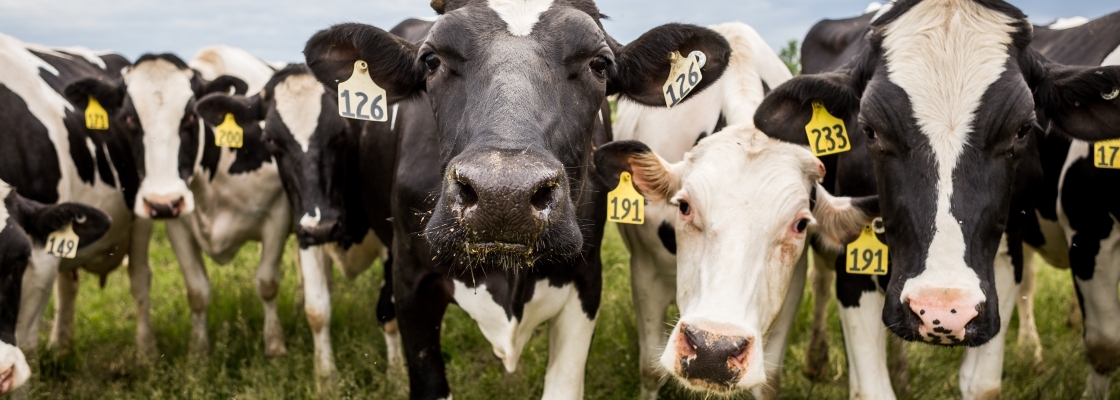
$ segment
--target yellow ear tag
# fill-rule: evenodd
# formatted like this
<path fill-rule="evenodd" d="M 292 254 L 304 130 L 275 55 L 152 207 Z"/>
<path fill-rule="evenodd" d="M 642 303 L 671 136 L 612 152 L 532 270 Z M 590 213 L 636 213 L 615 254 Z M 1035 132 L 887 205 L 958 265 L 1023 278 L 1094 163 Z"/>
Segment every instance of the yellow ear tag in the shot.
<path fill-rule="evenodd" d="M 808 138 L 811 151 L 817 156 L 821 156 L 845 152 L 851 150 L 851 145 L 844 121 L 830 114 L 820 101 L 812 102 L 813 112 L 812 118 L 805 128 Z"/>
<path fill-rule="evenodd" d="M 1120 139 L 1111 139 L 1113 140 L 1100 141 L 1094 143 L 1094 164 L 1097 168 L 1108 169 L 1120 169 L 1120 153 Z"/>
<path fill-rule="evenodd" d="M 79 242 L 79 238 L 72 228 L 72 224 L 68 224 L 65 228 L 61 229 L 50 234 L 46 242 L 46 247 L 49 254 L 62 258 L 75 258 Z"/>
<path fill-rule="evenodd" d="M 683 57 L 679 52 L 675 51 L 670 55 L 670 60 L 671 68 L 669 76 L 663 87 L 663 91 L 666 104 L 670 109 L 679 103 L 701 82 L 702 78 L 701 68 L 706 64 L 706 56 L 703 52 L 697 51 L 691 52 L 688 57 Z"/>
<path fill-rule="evenodd" d="M 215 127 L 215 145 L 219 147 L 228 147 L 234 149 L 243 147 L 243 129 L 237 123 L 232 113 L 227 113 L 223 122 Z"/>
<path fill-rule="evenodd" d="M 620 178 L 618 186 L 608 194 L 608 221 L 618 223 L 639 225 L 644 224 L 645 200 L 643 196 L 636 191 L 632 183 L 632 175 L 625 171 L 620 174 Z"/>
<path fill-rule="evenodd" d="M 345 81 L 338 84 L 338 97 L 339 115 L 347 118 L 371 121 L 384 122 L 388 120 L 386 109 L 386 91 L 375 83 L 369 75 L 368 66 L 365 61 L 359 60 L 355 62 L 352 76 Z"/>
<path fill-rule="evenodd" d="M 872 223 L 865 226 L 857 239 L 846 246 L 846 271 L 853 274 L 874 275 L 886 275 L 888 271 L 889 248 L 876 237 L 876 230 L 882 230 L 882 218 L 876 218 Z"/>
<path fill-rule="evenodd" d="M 96 130 L 108 130 L 109 126 L 108 113 L 93 96 L 89 96 L 88 104 L 84 113 L 85 117 L 85 122 L 87 129 Z"/>

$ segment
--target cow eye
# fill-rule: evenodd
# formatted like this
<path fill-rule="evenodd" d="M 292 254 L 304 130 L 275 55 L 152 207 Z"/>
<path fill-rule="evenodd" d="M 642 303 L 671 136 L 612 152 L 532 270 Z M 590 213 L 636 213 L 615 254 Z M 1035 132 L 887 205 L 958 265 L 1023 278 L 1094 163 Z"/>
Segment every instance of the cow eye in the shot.
<path fill-rule="evenodd" d="M 681 214 L 681 215 L 686 216 L 690 215 L 691 209 L 689 204 L 687 201 L 681 200 L 678 205 L 679 210 Z"/>
<path fill-rule="evenodd" d="M 1035 126 L 1036 122 L 1027 122 L 1022 125 L 1017 133 L 1016 138 L 1019 139 L 1023 139 L 1028 136 Z"/>
<path fill-rule="evenodd" d="M 876 140 L 877 136 L 876 132 L 870 127 L 866 125 L 863 126 L 863 131 L 866 136 L 871 140 Z"/>
<path fill-rule="evenodd" d="M 606 57 L 600 56 L 596 56 L 590 62 L 589 66 L 592 70 L 598 74 L 604 74 L 610 63 L 610 62 Z"/>
<path fill-rule="evenodd" d="M 799 234 L 804 233 L 808 227 L 810 221 L 806 218 L 800 218 L 794 226 L 794 231 Z"/>
<path fill-rule="evenodd" d="M 437 55 L 433 54 L 428 54 L 423 57 L 423 61 L 425 64 L 429 72 L 433 72 L 441 66 L 441 61 Z"/>

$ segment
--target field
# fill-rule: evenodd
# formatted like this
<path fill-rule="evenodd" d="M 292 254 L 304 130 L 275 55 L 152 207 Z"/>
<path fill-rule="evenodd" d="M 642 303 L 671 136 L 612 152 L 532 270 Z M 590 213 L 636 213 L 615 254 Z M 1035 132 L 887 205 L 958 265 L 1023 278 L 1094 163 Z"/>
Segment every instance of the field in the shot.
<path fill-rule="evenodd" d="M 231 266 L 208 265 L 213 294 L 208 316 L 212 350 L 208 358 L 188 358 L 189 312 L 182 277 L 161 225 L 157 227 L 150 258 L 153 271 L 152 320 L 161 355 L 151 363 L 142 362 L 135 349 L 135 308 L 129 294 L 127 274 L 122 270 L 113 273 L 102 290 L 95 276 L 82 274 L 73 350 L 62 355 L 46 350 L 53 305 L 48 311 L 40 339 L 41 359 L 30 384 L 32 398 L 99 399 L 266 399 L 319 397 L 312 373 L 313 344 L 305 317 L 293 307 L 296 283 L 293 245 L 290 241 L 283 265 L 285 276 L 278 301 L 289 355 L 272 360 L 263 357 L 262 308 L 252 281 L 258 257 L 256 245 L 246 246 Z M 1035 305 L 1046 363 L 1033 367 L 1029 356 L 1017 351 L 1017 320 L 1012 320 L 1004 372 L 1003 393 L 1005 399 L 1070 399 L 1081 395 L 1088 369 L 1079 330 L 1065 325 L 1071 299 L 1069 272 L 1042 266 Z M 341 382 L 327 397 L 370 399 L 406 399 L 407 383 L 400 373 L 387 374 L 384 342 L 374 316 L 380 266 L 351 282 L 335 274 L 331 330 Z M 586 394 L 588 399 L 634 399 L 638 393 L 637 337 L 630 296 L 628 255 L 614 226 L 608 226 L 603 252 L 604 270 L 603 300 L 586 376 Z M 470 317 L 452 305 L 445 320 L 443 348 L 454 399 L 529 399 L 541 396 L 548 342 L 543 327 L 529 343 L 516 373 L 506 374 Z M 812 311 L 807 293 L 794 328 L 782 378 L 782 397 L 796 399 L 847 399 L 847 376 L 840 327 L 833 303 L 829 321 L 832 381 L 824 384 L 813 384 L 801 375 Z M 957 372 L 962 350 L 908 344 L 910 381 L 908 399 L 958 398 Z M 699 398 L 670 385 L 662 390 L 662 398 Z M 1113 398 L 1120 399 L 1120 389 L 1113 388 Z"/>

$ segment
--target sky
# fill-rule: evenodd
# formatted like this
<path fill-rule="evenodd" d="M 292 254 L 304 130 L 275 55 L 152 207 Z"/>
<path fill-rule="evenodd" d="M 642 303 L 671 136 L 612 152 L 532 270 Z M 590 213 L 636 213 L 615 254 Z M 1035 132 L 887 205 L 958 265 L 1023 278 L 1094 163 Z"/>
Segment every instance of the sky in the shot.
<path fill-rule="evenodd" d="M 388 30 L 408 17 L 436 17 L 427 0 L 327 0 L 305 1 L 279 0 L 124 0 L 102 1 L 76 0 L 0 0 L 0 32 L 27 42 L 56 46 L 83 46 L 96 50 L 113 50 L 135 61 L 141 54 L 171 52 L 189 60 L 202 46 L 224 44 L 242 48 L 267 61 L 303 62 L 302 49 L 307 39 L 317 31 L 342 22 L 363 22 Z M 800 40 L 814 23 L 825 18 L 845 18 L 861 14 L 871 0 L 597 0 L 600 10 L 611 18 L 603 23 L 609 34 L 625 44 L 657 25 L 672 22 L 706 25 L 739 20 L 750 25 L 776 49 L 793 39 Z M 1012 0 L 1037 24 L 1047 24 L 1060 17 L 1081 16 L 1093 19 L 1118 10 L 1120 6 L 1115 0 Z"/>

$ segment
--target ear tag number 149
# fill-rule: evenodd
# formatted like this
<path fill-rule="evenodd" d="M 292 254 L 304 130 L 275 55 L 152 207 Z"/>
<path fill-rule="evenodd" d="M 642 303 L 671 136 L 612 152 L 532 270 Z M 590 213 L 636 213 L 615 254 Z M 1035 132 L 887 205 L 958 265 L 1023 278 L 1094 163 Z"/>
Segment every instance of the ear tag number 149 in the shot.
<path fill-rule="evenodd" d="M 631 173 L 625 171 L 620 174 L 619 184 L 615 189 L 608 193 L 608 221 L 626 224 L 634 224 L 639 225 L 644 224 L 644 211 L 645 201 L 643 196 L 633 188 Z"/>
<path fill-rule="evenodd" d="M 1093 147 L 1094 159 L 1094 164 L 1097 168 L 1108 169 L 1120 169 L 1120 144 L 1120 139 L 1107 140 L 1095 142 Z"/>
<path fill-rule="evenodd" d="M 75 258 L 79 242 L 79 238 L 73 229 L 72 224 L 67 224 L 65 228 L 61 229 L 50 234 L 47 239 L 46 246 L 48 253 L 54 256 L 62 258 Z"/>
<path fill-rule="evenodd" d="M 813 113 L 812 118 L 805 128 L 808 138 L 810 149 L 817 157 L 845 152 L 851 150 L 851 145 L 844 121 L 830 114 L 820 101 L 812 102 Z"/>
<path fill-rule="evenodd" d="M 702 80 L 702 75 L 701 70 L 706 63 L 706 56 L 703 52 L 697 51 L 691 52 L 688 57 L 684 57 L 678 52 L 674 51 L 670 56 L 671 69 L 668 79 L 663 86 L 663 92 L 666 104 L 669 109 L 681 102 Z"/>
<path fill-rule="evenodd" d="M 352 77 L 338 84 L 338 97 L 339 115 L 346 118 L 371 121 L 384 122 L 388 120 L 386 109 L 386 91 L 375 83 L 369 75 L 368 65 L 365 61 L 359 60 L 355 62 Z"/>
<path fill-rule="evenodd" d="M 846 271 L 853 274 L 874 275 L 886 275 L 888 271 L 889 250 L 887 245 L 881 242 L 876 235 L 876 231 L 882 231 L 882 218 L 876 218 L 872 223 L 864 226 L 859 237 L 854 241 L 848 244 L 846 248 Z"/>

